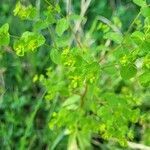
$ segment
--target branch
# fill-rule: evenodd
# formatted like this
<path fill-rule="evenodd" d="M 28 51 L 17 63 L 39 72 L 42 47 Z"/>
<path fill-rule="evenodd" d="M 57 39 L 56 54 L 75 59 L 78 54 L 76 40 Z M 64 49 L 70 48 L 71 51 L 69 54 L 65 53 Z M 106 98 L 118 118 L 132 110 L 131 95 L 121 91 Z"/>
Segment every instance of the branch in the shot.
<path fill-rule="evenodd" d="M 66 11 L 67 15 L 70 15 L 71 13 L 71 1 L 73 0 L 66 0 Z"/>
<path fill-rule="evenodd" d="M 150 146 L 147 146 L 145 145 L 132 142 L 128 142 L 130 141 L 126 142 L 128 143 L 128 147 L 132 149 L 139 150 L 150 150 Z M 92 140 L 92 143 L 97 146 L 100 147 L 101 147 L 101 143 L 95 140 Z M 112 141 L 116 142 L 113 140 L 112 140 Z"/>
<path fill-rule="evenodd" d="M 84 99 L 86 95 L 88 87 L 86 83 L 85 88 L 83 94 L 81 96 L 81 107 L 83 107 L 84 103 Z"/>
<path fill-rule="evenodd" d="M 106 18 L 102 16 L 99 16 L 98 19 L 99 20 L 106 24 L 111 28 L 113 28 L 111 29 L 115 32 L 119 32 L 118 33 L 122 34 L 119 28 L 112 23 L 111 21 Z"/>
<path fill-rule="evenodd" d="M 142 144 L 132 143 L 134 142 L 128 142 L 128 146 L 133 149 L 146 150 L 150 150 L 150 147 Z"/>
<path fill-rule="evenodd" d="M 87 1 L 83 0 L 81 2 L 81 10 L 80 14 L 81 18 L 83 18 L 91 2 L 91 0 L 85 0 Z M 80 19 L 80 20 L 76 22 L 74 30 L 75 34 L 77 34 L 75 33 L 79 30 L 81 22 L 82 22 L 82 19 Z"/>
<path fill-rule="evenodd" d="M 81 19 L 76 22 L 73 30 L 74 32 L 73 33 L 75 36 L 76 38 L 76 33 L 79 31 L 80 27 L 81 24 L 83 19 L 82 18 L 84 17 L 87 10 L 91 2 L 91 0 L 82 0 L 81 3 L 81 10 L 80 15 Z M 70 42 L 70 46 L 72 44 L 73 40 L 73 35 Z M 79 41 L 79 40 L 78 39 L 78 41 Z"/>
<path fill-rule="evenodd" d="M 135 23 L 141 14 L 141 13 L 140 11 L 130 25 L 128 29 L 126 34 L 130 32 Z"/>

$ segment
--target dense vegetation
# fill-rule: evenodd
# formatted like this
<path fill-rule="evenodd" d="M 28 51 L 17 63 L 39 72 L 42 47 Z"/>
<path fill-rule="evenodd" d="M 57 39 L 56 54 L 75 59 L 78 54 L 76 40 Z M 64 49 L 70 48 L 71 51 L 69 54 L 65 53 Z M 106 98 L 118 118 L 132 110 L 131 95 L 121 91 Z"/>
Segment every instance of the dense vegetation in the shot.
<path fill-rule="evenodd" d="M 150 0 L 140 0 L 66 0 L 62 1 L 56 0 L 1 0 L 0 5 L 0 106 L 0 149 L 5 150 L 17 149 L 22 150 L 30 149 L 71 150 L 94 150 L 99 149 L 106 150 L 141 149 L 146 150 L 150 149 L 150 66 Z"/>

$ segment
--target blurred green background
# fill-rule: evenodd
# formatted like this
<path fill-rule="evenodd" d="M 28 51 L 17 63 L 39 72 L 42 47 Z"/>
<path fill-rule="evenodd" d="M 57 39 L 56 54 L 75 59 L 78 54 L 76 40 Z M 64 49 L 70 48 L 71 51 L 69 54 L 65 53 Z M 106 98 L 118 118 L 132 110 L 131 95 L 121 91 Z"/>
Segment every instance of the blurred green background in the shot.
<path fill-rule="evenodd" d="M 48 127 L 48 123 L 50 119 L 51 115 L 51 106 L 49 102 L 42 100 L 42 96 L 44 89 L 40 84 L 33 82 L 33 77 L 37 74 L 45 74 L 47 66 L 50 66 L 49 49 L 45 46 L 44 46 L 34 53 L 28 54 L 24 57 L 17 57 L 11 46 L 10 47 L 0 48 L 0 149 L 5 150 L 10 150 L 25 146 L 29 149 L 43 150 L 44 149 L 50 149 L 57 141 L 58 134 L 53 132 L 53 135 Z M 123 25 L 122 30 L 125 31 L 129 28 L 128 27 L 135 17 L 139 11 L 139 7 L 133 4 L 131 0 L 93 0 L 86 14 L 88 21 L 85 27 L 85 32 L 92 25 L 97 16 L 103 16 L 111 20 L 115 17 L 119 17 Z M 7 22 L 10 24 L 10 34 L 20 36 L 23 32 L 28 30 L 32 30 L 32 26 L 30 22 L 21 21 L 16 17 L 13 16 L 13 10 L 17 1 L 15 0 L 0 0 L 0 26 Z M 142 136 L 143 129 L 137 124 L 135 128 L 136 134 L 135 141 L 138 142 L 144 139 L 144 143 L 150 145 L 150 130 L 146 129 L 144 136 Z M 40 9 L 41 11 L 45 9 L 46 4 L 44 0 L 24 0 L 25 3 L 32 3 L 35 7 L 40 1 Z M 73 9 L 78 15 L 80 11 L 80 0 L 72 0 Z M 55 149 L 62 150 L 66 147 L 67 143 L 67 137 L 64 137 L 63 139 Z M 150 110 L 150 104 L 149 106 L 146 101 L 141 107 L 142 110 L 148 113 Z M 115 149 L 111 145 L 104 141 L 103 142 L 104 149 Z M 94 37 L 98 39 L 102 37 L 97 33 L 93 33 Z M 65 6 L 64 1 L 60 1 L 64 12 L 65 14 Z M 150 120 L 149 118 L 146 120 Z"/>

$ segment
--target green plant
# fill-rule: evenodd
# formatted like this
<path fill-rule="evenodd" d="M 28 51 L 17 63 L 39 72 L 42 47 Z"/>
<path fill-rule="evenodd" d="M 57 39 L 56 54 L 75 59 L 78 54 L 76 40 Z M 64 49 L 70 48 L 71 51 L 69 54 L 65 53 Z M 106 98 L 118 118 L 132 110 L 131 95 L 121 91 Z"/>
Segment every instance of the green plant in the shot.
<path fill-rule="evenodd" d="M 37 9 L 31 5 L 26 6 L 18 2 L 13 14 L 23 20 L 28 20 L 32 22 L 32 31 L 25 31 L 21 37 L 9 35 L 9 24 L 4 24 L 0 29 L 0 46 L 8 46 L 11 37 L 15 37 L 13 44 L 14 50 L 18 56 L 23 56 L 27 53 L 31 53 L 41 46 L 45 46 L 49 48 L 50 52 L 50 59 L 53 63 L 47 70 L 46 75 L 36 74 L 33 81 L 42 83 L 47 92 L 45 98 L 54 107 L 50 119 L 49 126 L 51 131 L 61 131 L 61 129 L 67 129 L 65 133 L 69 135 L 68 149 L 90 149 L 92 136 L 96 135 L 101 137 L 106 140 L 113 140 L 118 142 L 123 146 L 127 146 L 128 140 L 132 140 L 134 135 L 133 136 L 132 124 L 137 123 L 141 118 L 139 106 L 141 103 L 141 93 L 144 93 L 142 86 L 148 88 L 150 84 L 150 55 L 149 51 L 150 45 L 150 9 L 148 4 L 143 0 L 132 0 L 142 8 L 139 13 L 132 23 L 127 32 L 121 33 L 121 25 L 118 17 L 114 23 L 108 22 L 106 18 L 101 17 L 102 23 L 96 22 L 84 34 L 82 31 L 82 24 L 86 19 L 84 15 L 90 4 L 90 0 L 87 0 L 85 4 L 82 4 L 81 12 L 80 16 L 69 11 L 69 9 L 65 16 L 58 3 L 51 3 L 45 0 L 48 5 L 45 10 L 39 14 Z M 101 32 L 103 37 L 100 41 L 94 39 L 93 32 Z M 50 40 L 46 37 L 44 37 L 44 31 L 49 32 L 50 36 Z M 119 89 L 115 89 L 116 84 L 120 85 Z M 139 24 L 135 25 L 139 20 Z"/>

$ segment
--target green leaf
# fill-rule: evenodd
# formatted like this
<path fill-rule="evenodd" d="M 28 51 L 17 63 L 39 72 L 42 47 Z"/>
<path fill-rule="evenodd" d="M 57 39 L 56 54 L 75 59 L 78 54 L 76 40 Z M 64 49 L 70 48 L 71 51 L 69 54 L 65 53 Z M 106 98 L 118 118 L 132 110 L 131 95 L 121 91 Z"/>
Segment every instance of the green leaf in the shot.
<path fill-rule="evenodd" d="M 140 75 L 139 80 L 139 81 L 142 86 L 146 86 L 146 87 L 150 85 L 150 72 L 147 71 L 145 72 L 144 73 Z"/>
<path fill-rule="evenodd" d="M 140 114 L 140 109 L 136 108 L 138 109 L 132 110 L 131 117 L 132 118 L 130 118 L 133 123 L 136 123 L 138 121 Z"/>
<path fill-rule="evenodd" d="M 25 45 L 24 41 L 20 39 L 21 40 L 16 40 L 14 43 L 13 47 L 16 52 L 17 55 L 20 56 L 24 56 L 25 50 Z"/>
<path fill-rule="evenodd" d="M 73 109 L 73 110 L 77 108 L 77 103 L 79 102 L 80 98 L 80 96 L 78 95 L 74 95 L 70 97 L 62 104 L 62 106 L 67 108 L 68 109 Z"/>
<path fill-rule="evenodd" d="M 143 42 L 145 37 L 144 33 L 139 31 L 134 31 L 136 32 L 132 33 L 131 37 L 134 42 L 138 45 L 142 44 L 140 43 Z"/>
<path fill-rule="evenodd" d="M 122 66 L 120 72 L 122 78 L 126 80 L 127 80 L 135 76 L 137 72 L 137 69 L 135 65 L 132 64 L 128 66 Z"/>
<path fill-rule="evenodd" d="M 143 56 L 149 53 L 149 47 L 150 43 L 147 41 L 145 41 L 140 44 L 142 45 L 139 45 L 141 55 L 143 55 Z"/>
<path fill-rule="evenodd" d="M 134 3 L 139 6 L 145 6 L 146 5 L 146 1 L 144 0 L 133 0 Z"/>
<path fill-rule="evenodd" d="M 35 31 L 41 30 L 47 28 L 52 24 L 55 23 L 56 20 L 55 19 L 53 14 L 49 14 L 46 19 L 43 20 L 41 19 L 36 22 L 35 21 L 34 28 Z"/>
<path fill-rule="evenodd" d="M 141 8 L 141 12 L 144 17 L 150 17 L 150 7 L 148 5 L 147 7 L 143 7 Z"/>
<path fill-rule="evenodd" d="M 24 20 L 28 19 L 31 20 L 35 18 L 37 14 L 37 12 L 36 8 L 31 5 L 26 6 L 22 5 L 19 1 L 16 5 L 15 9 L 12 11 L 14 12 L 14 16 L 18 16 L 20 19 Z"/>
<path fill-rule="evenodd" d="M 37 20 L 39 21 L 35 22 L 34 27 L 35 32 L 36 31 L 44 29 L 48 27 L 50 25 L 48 24 L 47 23 L 45 20 Z"/>
<path fill-rule="evenodd" d="M 1 25 L 0 32 L 0 46 L 5 46 L 9 44 L 10 40 L 10 36 L 8 31 L 9 29 L 9 24 L 8 23 L 4 24 L 2 27 Z"/>
<path fill-rule="evenodd" d="M 83 16 L 76 14 L 70 14 L 68 17 L 68 18 L 70 21 L 74 21 L 83 20 L 83 22 L 86 21 L 86 18 Z"/>
<path fill-rule="evenodd" d="M 91 139 L 89 132 L 83 132 L 86 130 L 84 130 L 77 133 L 77 137 L 79 144 L 78 142 L 80 149 L 81 150 L 90 150 L 91 148 L 90 141 L 90 137 Z M 85 119 L 84 120 L 85 122 Z"/>
<path fill-rule="evenodd" d="M 51 146 L 51 150 L 55 150 L 58 145 L 60 142 L 64 137 L 65 136 L 66 136 L 68 131 L 66 129 L 62 131 L 61 131 L 52 143 Z"/>
<path fill-rule="evenodd" d="M 25 52 L 32 51 L 33 51 L 45 43 L 45 39 L 43 35 L 36 33 L 27 31 L 23 33 L 20 39 L 14 42 L 14 47 L 13 45 L 15 52 L 16 50 L 17 55 L 22 56 L 23 56 Z"/>
<path fill-rule="evenodd" d="M 109 39 L 119 44 L 122 42 L 123 38 L 121 34 L 120 33 L 112 32 L 108 32 L 104 37 L 105 39 Z"/>
<path fill-rule="evenodd" d="M 56 49 L 53 48 L 50 53 L 51 60 L 55 63 L 58 64 L 62 63 L 61 62 L 61 56 L 60 52 Z"/>
<path fill-rule="evenodd" d="M 76 138 L 76 134 L 75 133 L 71 135 L 70 134 L 69 138 L 67 150 L 78 150 L 77 139 Z"/>
<path fill-rule="evenodd" d="M 116 74 L 117 72 L 117 68 L 115 67 L 115 63 L 113 66 L 112 63 L 108 63 L 105 67 L 104 65 L 102 69 L 103 69 L 103 71 L 112 76 Z"/>
<path fill-rule="evenodd" d="M 62 36 L 62 35 L 69 27 L 69 23 L 67 19 L 65 18 L 60 19 L 57 23 L 56 28 L 56 33 L 59 35 L 57 36 Z"/>

